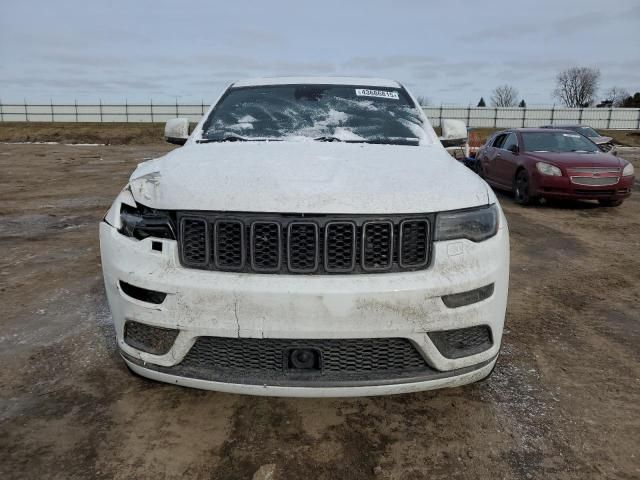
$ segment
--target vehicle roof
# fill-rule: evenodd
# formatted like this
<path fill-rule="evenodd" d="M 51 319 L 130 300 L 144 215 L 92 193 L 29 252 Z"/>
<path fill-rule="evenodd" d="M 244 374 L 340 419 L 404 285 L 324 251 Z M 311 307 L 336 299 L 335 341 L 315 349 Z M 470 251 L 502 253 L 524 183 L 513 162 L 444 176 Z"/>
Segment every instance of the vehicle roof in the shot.
<path fill-rule="evenodd" d="M 581 124 L 556 124 L 552 125 L 546 125 L 541 128 L 557 128 L 576 127 L 583 127 L 592 128 L 587 125 Z"/>
<path fill-rule="evenodd" d="M 542 132 L 547 133 L 551 130 L 564 130 L 564 129 L 558 126 L 554 126 L 553 128 L 537 127 L 529 127 L 521 128 L 523 127 L 504 129 L 506 130 L 502 130 L 502 132 L 522 132 L 520 133 L 529 132 Z M 501 132 L 497 132 L 495 133 L 499 133 Z"/>
<path fill-rule="evenodd" d="M 352 85 L 374 87 L 401 88 L 401 84 L 394 80 L 380 78 L 337 76 L 290 76 L 288 77 L 265 77 L 240 80 L 232 84 L 233 87 L 261 86 L 272 85 L 309 84 L 340 85 Z"/>

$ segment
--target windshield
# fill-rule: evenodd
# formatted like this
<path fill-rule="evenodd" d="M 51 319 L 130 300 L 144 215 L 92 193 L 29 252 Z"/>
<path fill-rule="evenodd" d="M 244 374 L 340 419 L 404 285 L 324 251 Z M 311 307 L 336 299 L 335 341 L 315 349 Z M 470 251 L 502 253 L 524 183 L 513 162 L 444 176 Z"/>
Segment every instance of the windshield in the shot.
<path fill-rule="evenodd" d="M 420 112 L 403 88 L 366 87 L 339 85 L 282 85 L 277 86 L 243 87 L 230 89 L 215 107 L 203 126 L 202 141 L 239 141 L 314 139 L 320 141 L 337 141 L 361 143 L 377 143 L 415 145 L 426 142 L 427 137 Z"/>
<path fill-rule="evenodd" d="M 583 135 L 584 135 L 588 137 L 598 137 L 600 136 L 596 131 L 589 127 L 577 127 L 573 129 L 571 129 Z"/>
<path fill-rule="evenodd" d="M 523 132 L 522 134 L 524 145 L 524 150 L 532 152 L 587 152 L 591 153 L 600 151 L 595 144 L 580 134 L 574 133 L 552 132 Z"/>

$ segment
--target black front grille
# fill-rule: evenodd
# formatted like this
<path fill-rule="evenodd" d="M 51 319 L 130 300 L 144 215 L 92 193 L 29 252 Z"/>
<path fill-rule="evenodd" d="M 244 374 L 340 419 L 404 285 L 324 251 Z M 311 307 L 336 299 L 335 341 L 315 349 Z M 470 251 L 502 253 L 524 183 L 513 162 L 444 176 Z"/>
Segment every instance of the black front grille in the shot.
<path fill-rule="evenodd" d="M 408 220 L 402 222 L 400 228 L 400 257 L 399 261 L 401 266 L 422 266 L 426 264 L 428 260 L 428 251 L 423 246 L 428 242 L 429 232 L 429 223 L 424 220 Z"/>
<path fill-rule="evenodd" d="M 318 249 L 319 241 L 317 224 L 310 222 L 296 222 L 288 224 L 287 249 L 288 267 L 290 272 L 297 273 L 312 273 L 316 271 L 318 267 Z"/>
<path fill-rule="evenodd" d="M 241 221 L 230 220 L 219 220 L 214 223 L 214 236 L 213 249 L 214 263 L 219 269 L 238 270 L 241 268 L 244 262 L 245 243 L 244 236 L 244 226 Z"/>
<path fill-rule="evenodd" d="M 208 262 L 207 222 L 203 219 L 183 218 L 181 223 L 182 245 L 182 258 L 184 264 L 197 266 Z"/>
<path fill-rule="evenodd" d="M 362 263 L 364 269 L 368 271 L 383 270 L 388 270 L 393 262 L 394 242 L 394 227 L 391 221 L 374 221 L 370 222 L 366 222 L 364 226 L 362 253 L 363 260 Z"/>
<path fill-rule="evenodd" d="M 433 215 L 396 215 L 389 217 L 381 217 L 370 215 L 289 215 L 267 214 L 234 214 L 214 212 L 177 212 L 180 227 L 179 238 L 182 263 L 185 267 L 235 272 L 313 274 L 375 273 L 420 270 L 428 266 L 431 254 Z"/>
<path fill-rule="evenodd" d="M 280 225 L 275 222 L 254 222 L 251 226 L 251 266 L 253 270 L 264 272 L 275 272 L 280 269 L 281 261 L 281 232 Z"/>
<path fill-rule="evenodd" d="M 321 339 L 266 339 L 211 337 L 199 337 L 179 366 L 233 375 L 244 374 L 251 376 L 287 375 L 288 366 L 288 352 L 294 349 L 311 349 L 320 353 L 320 370 L 312 374 L 334 376 L 356 374 L 377 374 L 421 371 L 428 367 L 424 359 L 408 339 L 400 338 Z M 288 373 L 295 374 L 299 372 L 294 370 Z"/>
<path fill-rule="evenodd" d="M 325 227 L 324 267 L 327 272 L 332 272 L 336 273 L 343 272 L 350 272 L 354 270 L 356 264 L 357 226 L 351 222 L 329 222 Z"/>

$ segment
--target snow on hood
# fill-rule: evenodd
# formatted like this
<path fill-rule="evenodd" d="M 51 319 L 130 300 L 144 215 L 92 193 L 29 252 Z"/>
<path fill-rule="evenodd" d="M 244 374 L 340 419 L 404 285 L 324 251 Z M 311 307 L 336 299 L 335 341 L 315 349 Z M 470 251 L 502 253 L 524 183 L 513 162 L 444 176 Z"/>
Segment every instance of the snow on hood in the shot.
<path fill-rule="evenodd" d="M 492 197 L 485 182 L 449 155 L 440 144 L 425 146 L 399 146 L 305 141 L 301 142 L 231 142 L 188 145 L 177 149 L 160 158 L 140 164 L 131 177 L 130 184 L 135 200 L 152 208 L 175 210 L 205 210 L 298 213 L 422 213 L 465 208 L 487 204 Z"/>

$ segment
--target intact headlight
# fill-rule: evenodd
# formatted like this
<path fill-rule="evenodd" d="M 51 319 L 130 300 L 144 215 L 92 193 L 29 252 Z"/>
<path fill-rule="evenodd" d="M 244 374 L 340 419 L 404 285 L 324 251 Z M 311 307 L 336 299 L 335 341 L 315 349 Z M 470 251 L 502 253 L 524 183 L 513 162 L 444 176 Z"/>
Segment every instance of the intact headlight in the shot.
<path fill-rule="evenodd" d="M 562 174 L 561 170 L 557 167 L 553 165 L 543 162 L 537 162 L 536 165 L 537 170 L 542 174 L 546 175 L 557 176 L 561 176 Z"/>
<path fill-rule="evenodd" d="M 487 239 L 493 236 L 497 233 L 499 221 L 498 205 L 494 204 L 489 206 L 468 210 L 453 212 L 445 212 L 437 214 L 436 223 L 435 240 L 440 241 L 456 239 L 468 239 L 475 242 L 479 242 Z"/>
<path fill-rule="evenodd" d="M 624 168 L 622 174 L 622 176 L 630 176 L 634 175 L 634 168 L 632 164 L 630 163 L 628 163 Z"/>

